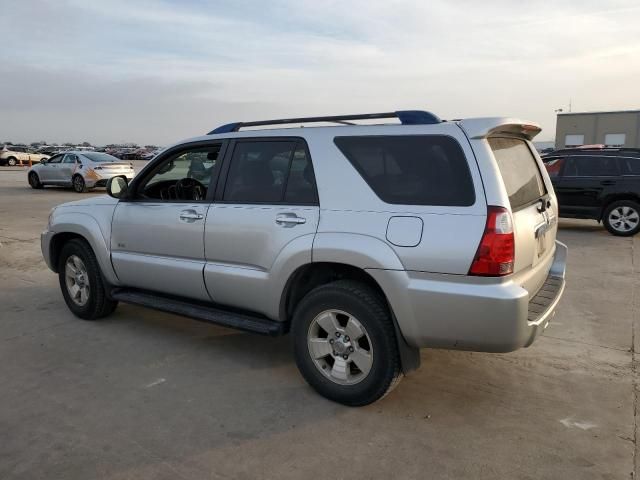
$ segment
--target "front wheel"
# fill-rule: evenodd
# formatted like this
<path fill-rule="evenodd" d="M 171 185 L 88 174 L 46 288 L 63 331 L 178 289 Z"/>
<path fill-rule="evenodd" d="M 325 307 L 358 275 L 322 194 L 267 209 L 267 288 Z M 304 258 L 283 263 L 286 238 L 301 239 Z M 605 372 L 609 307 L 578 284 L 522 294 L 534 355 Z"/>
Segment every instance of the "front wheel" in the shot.
<path fill-rule="evenodd" d="M 634 235 L 640 231 L 640 204 L 630 200 L 623 200 L 611 203 L 605 210 L 603 217 L 603 223 L 606 229 L 612 234 L 618 236 L 630 236 Z"/>
<path fill-rule="evenodd" d="M 394 388 L 401 378 L 400 362 L 393 323 L 385 302 L 372 288 L 359 282 L 340 280 L 314 289 L 302 299 L 295 312 L 292 327 L 295 357 L 298 368 L 308 383 L 320 394 L 334 401 L 351 406 L 359 406 L 369 404 L 381 398 Z"/>
<path fill-rule="evenodd" d="M 85 182 L 82 176 L 80 175 L 75 175 L 73 178 L 72 185 L 73 183 L 73 189 L 78 193 L 83 193 L 87 191 Z"/>
<path fill-rule="evenodd" d="M 106 286 L 102 277 L 96 257 L 89 245 L 82 239 L 72 239 L 64 245 L 61 252 L 58 265 L 59 282 L 66 304 L 73 314 L 85 320 L 93 320 L 107 316 L 115 310 L 117 303 L 107 297 Z"/>
<path fill-rule="evenodd" d="M 38 175 L 34 172 L 30 172 L 28 176 L 28 181 L 30 186 L 34 189 L 39 189 L 43 188 L 43 186 L 39 179 Z"/>
<path fill-rule="evenodd" d="M 12 167 L 17 165 L 17 159 L 13 157 L 9 157 L 7 161 L 8 166 L 10 166 Z"/>

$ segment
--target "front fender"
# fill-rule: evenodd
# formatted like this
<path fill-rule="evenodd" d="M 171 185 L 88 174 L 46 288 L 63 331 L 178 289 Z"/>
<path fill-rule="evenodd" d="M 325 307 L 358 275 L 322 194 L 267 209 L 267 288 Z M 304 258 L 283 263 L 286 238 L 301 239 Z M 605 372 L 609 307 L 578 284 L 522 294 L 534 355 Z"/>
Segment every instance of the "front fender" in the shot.
<path fill-rule="evenodd" d="M 111 263 L 110 254 L 110 245 L 109 238 L 105 236 L 95 218 L 88 214 L 76 212 L 61 212 L 55 216 L 50 229 L 55 233 L 51 237 L 50 241 L 54 241 L 55 237 L 60 234 L 67 233 L 72 233 L 83 237 L 90 245 L 95 255 L 103 275 L 107 282 L 113 285 L 118 285 L 119 282 Z"/>

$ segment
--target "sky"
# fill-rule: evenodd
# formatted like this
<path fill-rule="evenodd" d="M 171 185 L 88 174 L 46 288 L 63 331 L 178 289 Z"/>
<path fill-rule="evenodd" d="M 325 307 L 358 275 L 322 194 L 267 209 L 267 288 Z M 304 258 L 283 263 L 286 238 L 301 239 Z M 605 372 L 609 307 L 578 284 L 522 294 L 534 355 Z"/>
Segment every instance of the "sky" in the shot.
<path fill-rule="evenodd" d="M 555 135 L 555 109 L 568 110 L 570 100 L 574 111 L 640 109 L 640 5 L 637 0 L 526 0 L 430 0 L 426 1 L 330 0 L 213 1 L 189 0 L 0 0 L 0 141 L 90 142 L 96 144 L 127 142 L 164 145 L 205 133 L 223 123 L 284 117 L 346 114 L 409 109 L 430 110 L 445 119 L 481 116 L 513 116 L 541 123 L 543 130 L 536 140 L 552 140 Z"/>

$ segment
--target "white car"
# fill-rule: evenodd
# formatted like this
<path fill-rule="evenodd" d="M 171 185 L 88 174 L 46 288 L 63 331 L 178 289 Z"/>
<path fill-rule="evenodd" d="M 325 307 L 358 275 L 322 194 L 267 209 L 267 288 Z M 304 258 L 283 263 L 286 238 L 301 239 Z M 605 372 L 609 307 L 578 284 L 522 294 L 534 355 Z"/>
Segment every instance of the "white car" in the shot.
<path fill-rule="evenodd" d="M 132 164 L 118 159 L 106 153 L 82 151 L 70 151 L 55 155 L 33 166 L 28 173 L 28 182 L 32 188 L 39 189 L 46 185 L 72 186 L 76 192 L 81 193 L 95 187 L 104 187 L 110 178 L 117 175 L 124 175 L 129 180 L 134 177 L 134 170 Z"/>
<path fill-rule="evenodd" d="M 22 146 L 5 145 L 4 147 L 0 149 L 0 165 L 4 165 L 13 166 L 38 162 L 45 159 L 49 158 L 49 156 L 45 154 L 35 153 L 31 151 L 28 147 Z"/>

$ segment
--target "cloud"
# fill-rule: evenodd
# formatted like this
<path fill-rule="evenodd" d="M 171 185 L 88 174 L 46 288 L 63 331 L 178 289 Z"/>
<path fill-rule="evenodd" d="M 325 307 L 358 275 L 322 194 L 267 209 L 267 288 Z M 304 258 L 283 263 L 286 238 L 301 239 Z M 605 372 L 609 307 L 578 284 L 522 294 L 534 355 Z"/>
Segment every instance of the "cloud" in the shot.
<path fill-rule="evenodd" d="M 639 108 L 640 96 L 634 82 L 640 72 L 640 35 L 634 22 L 640 7 L 633 1 L 552 2 L 536 0 L 515 7 L 512 1 L 349 1 L 274 0 L 268 3 L 240 0 L 223 2 L 142 0 L 134 2 L 121 0 L 22 0 L 4 8 L 3 37 L 8 40 L 0 45 L 0 138 L 24 141 L 42 137 L 50 140 L 131 141 L 164 143 L 208 130 L 213 124 L 236 120 L 268 118 L 281 115 L 331 114 L 409 108 L 431 109 L 444 118 L 490 115 L 515 115 L 543 123 L 543 139 L 554 137 L 554 108 L 565 107 L 570 97 L 578 110 Z M 28 18 L 30 35 L 24 35 L 24 18 Z"/>

